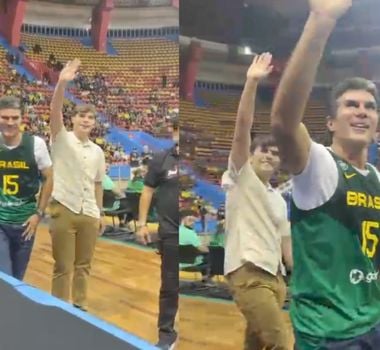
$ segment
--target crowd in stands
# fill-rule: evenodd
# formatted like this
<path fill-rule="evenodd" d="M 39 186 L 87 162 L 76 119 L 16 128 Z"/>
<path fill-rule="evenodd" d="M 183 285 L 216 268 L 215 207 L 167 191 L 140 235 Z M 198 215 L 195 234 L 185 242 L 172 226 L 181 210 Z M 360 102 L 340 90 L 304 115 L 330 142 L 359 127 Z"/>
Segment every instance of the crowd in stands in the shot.
<path fill-rule="evenodd" d="M 88 77 L 79 73 L 73 88 L 85 102 L 94 104 L 99 112 L 103 112 L 107 119 L 106 122 L 98 123 L 92 134 L 92 140 L 105 151 L 107 163 L 129 164 L 129 156 L 124 151 L 121 145 L 107 142 L 105 137 L 112 124 L 128 130 L 141 130 L 152 133 L 164 130 L 170 135 L 171 119 L 179 114 L 178 108 L 170 108 L 167 102 L 160 102 L 159 89 L 153 87 L 149 101 L 151 107 L 145 110 L 140 110 L 135 107 L 136 97 L 128 92 L 128 88 L 111 86 L 107 80 L 100 72 L 93 77 Z M 21 75 L 9 65 L 5 69 L 6 74 L 3 78 L 0 87 L 0 95 L 12 95 L 20 98 L 24 107 L 23 124 L 24 131 L 29 131 L 40 136 L 49 144 L 49 130 L 48 126 L 49 116 L 49 108 L 52 96 L 52 91 L 48 86 L 48 80 L 38 81 L 28 81 L 26 77 Z M 73 112 L 74 104 L 66 99 L 63 112 L 65 126 L 70 130 L 71 124 L 70 118 Z M 146 148 L 143 155 L 137 155 L 139 162 L 146 161 L 151 155 L 151 151 Z M 119 105 L 112 104 L 107 100 L 111 96 L 120 96 L 123 102 Z M 52 53 L 48 59 L 52 64 L 57 61 Z M 8 63 L 12 55 L 7 53 Z M 38 45 L 32 49 L 38 52 Z"/>
<path fill-rule="evenodd" d="M 179 109 L 171 106 L 166 101 L 162 102 L 161 100 L 159 87 L 152 87 L 150 92 L 149 101 L 149 105 L 145 108 L 139 108 L 138 97 L 132 93 L 125 87 L 112 85 L 110 81 L 102 73 L 97 73 L 91 78 L 80 73 L 75 81 L 76 90 L 80 92 L 80 98 L 87 102 L 96 106 L 98 110 L 105 114 L 112 125 L 116 125 L 126 130 L 143 130 L 154 135 L 162 133 L 170 135 L 171 120 L 179 115 Z M 176 98 L 174 92 L 171 96 L 174 102 Z"/>

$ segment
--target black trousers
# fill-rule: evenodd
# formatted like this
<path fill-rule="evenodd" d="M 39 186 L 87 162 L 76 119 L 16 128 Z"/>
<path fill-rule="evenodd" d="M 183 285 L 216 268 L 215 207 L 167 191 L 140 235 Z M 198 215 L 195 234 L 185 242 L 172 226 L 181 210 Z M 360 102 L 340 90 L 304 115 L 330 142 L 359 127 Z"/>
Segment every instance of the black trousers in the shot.
<path fill-rule="evenodd" d="M 159 243 L 158 241 L 159 252 L 161 256 L 161 286 L 159 296 L 159 315 L 158 319 L 159 339 L 171 343 L 175 341 L 177 337 L 177 334 L 174 328 L 175 319 L 178 309 L 179 281 L 179 261 L 178 238 L 178 233 L 168 234 L 163 234 L 159 233 Z"/>

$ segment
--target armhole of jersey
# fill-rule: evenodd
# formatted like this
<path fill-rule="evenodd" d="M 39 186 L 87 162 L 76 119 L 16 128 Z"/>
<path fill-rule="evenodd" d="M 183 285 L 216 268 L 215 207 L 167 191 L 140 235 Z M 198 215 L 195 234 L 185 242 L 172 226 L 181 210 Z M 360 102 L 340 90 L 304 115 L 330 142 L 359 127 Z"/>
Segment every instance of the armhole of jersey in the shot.
<path fill-rule="evenodd" d="M 29 156 L 32 156 L 32 158 L 36 167 L 37 167 L 36 150 L 35 152 L 36 147 L 35 136 L 28 133 L 24 133 L 23 136 L 23 143 L 27 150 L 28 150 Z"/>
<path fill-rule="evenodd" d="M 380 183 L 380 173 L 377 168 L 373 165 L 369 163 L 367 164 L 372 168 L 376 175 Z"/>
<path fill-rule="evenodd" d="M 302 173 L 293 178 L 293 199 L 295 206 L 301 210 L 310 210 L 318 208 L 330 200 L 337 190 L 339 179 L 339 171 L 332 155 L 324 146 L 313 142 L 311 147 L 308 161 L 306 166 Z"/>
<path fill-rule="evenodd" d="M 34 153 L 34 160 L 36 164 L 38 171 L 41 172 L 40 167 L 39 169 L 38 158 L 39 148 L 38 150 L 39 145 L 38 143 L 42 141 L 44 142 L 40 137 L 36 136 L 34 136 L 33 139 L 34 147 L 33 145 Z"/>

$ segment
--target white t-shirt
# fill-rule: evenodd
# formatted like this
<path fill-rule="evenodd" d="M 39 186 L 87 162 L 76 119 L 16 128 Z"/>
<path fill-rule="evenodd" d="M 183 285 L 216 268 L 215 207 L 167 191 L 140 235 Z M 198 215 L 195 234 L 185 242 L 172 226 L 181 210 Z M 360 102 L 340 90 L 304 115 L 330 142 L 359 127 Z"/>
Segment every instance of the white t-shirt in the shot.
<path fill-rule="evenodd" d="M 47 146 L 45 142 L 42 138 L 39 137 L 34 135 L 34 154 L 35 160 L 40 171 L 50 167 L 52 166 L 52 162 L 49 154 Z M 19 146 L 8 146 L 4 144 L 4 148 L 5 147 L 11 150 L 16 148 Z"/>
<path fill-rule="evenodd" d="M 225 271 L 226 275 L 236 270 L 247 262 L 250 262 L 275 276 L 282 267 L 282 253 L 281 246 L 282 236 L 290 236 L 290 227 L 287 217 L 287 209 L 285 201 L 279 192 L 264 184 L 255 173 L 249 161 L 237 172 L 230 159 L 228 170 L 222 177 L 222 186 L 226 191 L 226 229 L 225 252 Z"/>
<path fill-rule="evenodd" d="M 311 210 L 321 206 L 330 199 L 331 199 L 337 189 L 339 176 L 337 164 L 330 152 L 326 147 L 318 143 L 312 142 L 310 150 L 307 164 L 302 173 L 293 177 L 293 184 L 292 195 L 295 205 L 302 210 Z M 358 172 L 365 176 L 369 173 L 369 171 L 355 168 Z M 373 167 L 377 174 L 380 182 L 380 173 Z"/>

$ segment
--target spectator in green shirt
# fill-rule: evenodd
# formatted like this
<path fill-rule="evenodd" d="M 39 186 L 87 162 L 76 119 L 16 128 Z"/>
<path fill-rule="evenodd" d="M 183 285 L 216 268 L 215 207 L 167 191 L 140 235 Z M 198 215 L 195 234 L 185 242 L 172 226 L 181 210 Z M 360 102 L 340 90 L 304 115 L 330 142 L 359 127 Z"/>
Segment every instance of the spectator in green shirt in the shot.
<path fill-rule="evenodd" d="M 115 196 L 115 200 L 112 207 L 108 208 L 103 208 L 104 210 L 109 211 L 121 210 L 126 208 L 127 203 L 121 200 L 126 197 L 124 192 L 117 188 L 117 187 L 114 182 L 107 173 L 103 179 L 103 184 L 102 182 L 103 190 L 106 191 L 112 191 L 112 192 Z M 122 228 L 126 226 L 126 215 L 124 214 L 120 214 L 119 216 L 118 214 L 119 222 L 119 227 Z M 109 167 L 108 163 L 106 166 L 107 172 L 108 174 Z"/>
<path fill-rule="evenodd" d="M 200 254 L 208 253 L 208 247 L 202 243 L 199 237 L 194 229 L 194 224 L 197 219 L 194 215 L 184 212 L 179 229 L 179 245 L 182 246 L 191 245 L 198 249 Z M 199 255 L 195 260 L 193 264 L 180 264 L 180 268 L 185 268 L 191 266 L 199 266 L 203 265 L 205 267 L 200 272 L 202 273 L 203 279 L 208 279 L 207 273 L 208 267 L 207 258 L 205 261 L 205 256 Z"/>
<path fill-rule="evenodd" d="M 136 169 L 133 174 L 134 176 L 133 177 L 128 183 L 127 187 L 126 192 L 135 193 L 142 193 L 142 192 L 144 185 L 144 173 L 142 169 Z"/>
<path fill-rule="evenodd" d="M 210 246 L 213 246 L 224 247 L 225 235 L 224 219 L 220 220 L 218 220 L 215 234 L 210 242 Z"/>

